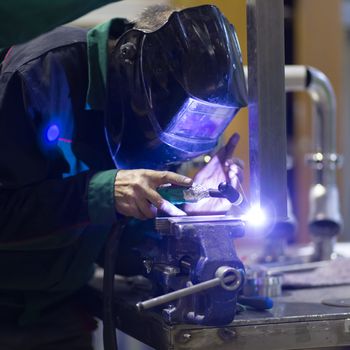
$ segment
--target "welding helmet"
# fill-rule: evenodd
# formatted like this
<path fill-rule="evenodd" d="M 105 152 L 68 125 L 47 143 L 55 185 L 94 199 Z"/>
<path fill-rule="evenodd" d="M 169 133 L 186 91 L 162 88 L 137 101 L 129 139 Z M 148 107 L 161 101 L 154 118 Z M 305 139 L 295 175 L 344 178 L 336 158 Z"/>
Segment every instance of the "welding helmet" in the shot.
<path fill-rule="evenodd" d="M 181 162 L 211 151 L 216 146 L 220 136 L 241 107 L 247 105 L 247 95 L 240 48 L 234 27 L 230 24 L 216 6 L 205 5 L 173 12 L 165 24 L 152 32 L 136 29 L 127 30 L 117 41 L 110 55 L 107 84 L 107 101 L 105 117 L 105 131 L 111 154 L 116 166 L 120 168 L 151 168 L 156 169 L 167 164 Z"/>

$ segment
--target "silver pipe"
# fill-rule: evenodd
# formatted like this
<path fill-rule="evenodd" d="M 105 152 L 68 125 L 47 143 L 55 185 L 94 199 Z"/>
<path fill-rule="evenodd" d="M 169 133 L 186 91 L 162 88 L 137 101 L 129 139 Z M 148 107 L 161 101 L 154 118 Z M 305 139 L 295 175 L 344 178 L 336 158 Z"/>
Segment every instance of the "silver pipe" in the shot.
<path fill-rule="evenodd" d="M 308 83 L 308 68 L 307 66 L 299 65 L 288 65 L 290 66 L 285 66 L 285 88 L 286 92 L 301 92 L 306 90 Z"/>
<path fill-rule="evenodd" d="M 335 236 L 341 231 L 343 223 L 340 208 L 339 194 L 336 176 L 341 157 L 337 154 L 336 143 L 336 100 L 333 88 L 328 78 L 320 71 L 312 67 L 307 67 L 308 82 L 307 89 L 313 103 L 312 111 L 313 129 L 313 153 L 307 155 L 306 159 L 313 170 L 313 182 L 310 189 L 309 196 L 309 229 L 313 236 L 315 243 L 315 253 L 314 260 L 319 260 L 330 259 L 332 255 L 335 242 Z"/>
<path fill-rule="evenodd" d="M 313 131 L 312 137 L 313 143 L 313 152 L 310 159 L 311 164 L 316 163 L 315 170 L 320 170 L 315 177 L 318 183 L 336 183 L 336 169 L 341 157 L 337 154 L 336 147 L 336 97 L 332 86 L 327 76 L 316 68 L 305 66 L 285 66 L 285 86 L 286 92 L 290 92 L 307 91 L 313 103 L 312 109 Z"/>
<path fill-rule="evenodd" d="M 333 88 L 328 78 L 320 71 L 309 66 L 307 70 L 310 77 L 310 84 L 306 87 L 313 102 L 313 133 L 314 131 L 313 139 L 314 143 L 313 146 L 315 151 L 323 153 L 325 155 L 336 155 L 336 100 Z M 334 170 L 331 174 L 335 181 Z M 326 169 L 335 170 L 331 167 L 327 166 Z"/>
<path fill-rule="evenodd" d="M 332 85 L 326 75 L 317 69 L 312 67 L 302 66 L 287 66 L 285 71 L 286 73 L 286 91 L 307 91 L 312 101 L 312 144 L 313 152 L 306 156 L 306 160 L 313 170 L 313 179 L 309 194 L 309 228 L 314 237 L 316 245 L 316 260 L 329 258 L 333 251 L 334 237 L 341 231 L 342 225 L 342 219 L 340 211 L 339 199 L 339 195 L 336 176 L 341 157 L 337 154 L 336 145 L 336 98 Z"/>

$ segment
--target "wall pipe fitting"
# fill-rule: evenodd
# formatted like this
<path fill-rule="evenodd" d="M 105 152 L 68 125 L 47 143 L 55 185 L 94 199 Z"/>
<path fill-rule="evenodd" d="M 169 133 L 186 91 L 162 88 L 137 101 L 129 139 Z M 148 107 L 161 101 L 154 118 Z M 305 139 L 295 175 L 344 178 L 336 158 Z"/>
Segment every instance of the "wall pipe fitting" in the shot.
<path fill-rule="evenodd" d="M 337 183 L 337 169 L 341 164 L 342 157 L 337 153 L 336 146 L 336 100 L 334 90 L 327 76 L 316 68 L 305 66 L 286 66 L 285 72 L 286 80 L 286 92 L 307 91 L 312 101 L 312 144 L 313 152 L 306 155 L 306 161 L 313 171 L 313 178 L 309 193 L 309 228 L 315 243 L 315 253 L 314 260 L 321 260 L 330 259 L 334 249 L 335 237 L 341 231 L 343 223 L 340 208 L 339 193 Z"/>

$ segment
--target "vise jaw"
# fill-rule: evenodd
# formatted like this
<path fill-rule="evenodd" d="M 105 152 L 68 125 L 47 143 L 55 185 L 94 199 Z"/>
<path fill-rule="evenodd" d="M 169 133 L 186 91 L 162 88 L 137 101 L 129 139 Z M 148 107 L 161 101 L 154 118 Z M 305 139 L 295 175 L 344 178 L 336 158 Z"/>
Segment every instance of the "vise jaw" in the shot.
<path fill-rule="evenodd" d="M 161 310 L 164 320 L 170 324 L 179 323 L 194 323 L 204 325 L 224 325 L 233 321 L 236 311 L 237 297 L 243 285 L 244 275 L 244 266 L 237 256 L 233 239 L 243 236 L 245 229 L 243 222 L 233 217 L 220 215 L 209 216 L 163 217 L 156 218 L 155 227 L 160 236 L 158 254 L 152 256 L 152 262 L 148 261 L 148 276 L 157 287 L 157 295 L 164 295 L 158 298 L 159 304 L 155 298 L 152 305 L 161 305 Z M 167 295 L 177 295 L 177 300 L 163 304 Z"/>

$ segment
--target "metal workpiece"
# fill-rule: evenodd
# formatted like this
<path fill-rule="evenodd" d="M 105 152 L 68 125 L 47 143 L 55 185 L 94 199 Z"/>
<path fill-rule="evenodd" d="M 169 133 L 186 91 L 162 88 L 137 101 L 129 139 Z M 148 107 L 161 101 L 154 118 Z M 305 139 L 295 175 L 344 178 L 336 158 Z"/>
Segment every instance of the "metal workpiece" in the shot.
<path fill-rule="evenodd" d="M 288 92 L 292 92 L 305 91 L 308 85 L 308 67 L 304 65 L 286 65 L 285 68 L 285 91 Z"/>
<path fill-rule="evenodd" d="M 252 270 L 247 272 L 243 289 L 243 296 L 255 296 L 276 297 L 282 295 L 282 291 L 283 275 L 281 274 L 269 274 L 264 271 L 254 271 Z"/>
<path fill-rule="evenodd" d="M 284 67 L 285 73 L 284 71 L 285 77 L 285 92 L 292 92 L 305 91 L 309 83 L 308 78 L 308 67 L 304 65 L 287 65 Z M 247 85 L 248 83 L 248 67 L 244 65 L 244 72 Z"/>
<path fill-rule="evenodd" d="M 276 220 L 283 222 L 287 220 L 287 185 L 286 152 L 287 147 L 286 132 L 286 125 L 284 63 L 284 0 L 247 0 L 247 21 L 248 29 L 247 33 L 248 49 L 248 85 L 249 119 L 250 172 L 251 185 L 250 192 L 252 202 L 263 205 L 267 204 L 274 208 Z"/>
<path fill-rule="evenodd" d="M 234 216 L 226 215 L 210 215 L 206 216 L 190 216 L 168 217 L 157 217 L 155 221 L 155 227 L 159 234 L 164 235 L 172 235 L 180 239 L 185 231 L 198 230 L 204 230 L 208 232 L 212 232 L 213 235 L 217 235 L 221 232 L 226 232 L 230 234 L 232 238 L 238 238 L 243 236 L 244 234 L 245 225 L 241 220 Z"/>

